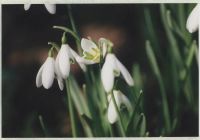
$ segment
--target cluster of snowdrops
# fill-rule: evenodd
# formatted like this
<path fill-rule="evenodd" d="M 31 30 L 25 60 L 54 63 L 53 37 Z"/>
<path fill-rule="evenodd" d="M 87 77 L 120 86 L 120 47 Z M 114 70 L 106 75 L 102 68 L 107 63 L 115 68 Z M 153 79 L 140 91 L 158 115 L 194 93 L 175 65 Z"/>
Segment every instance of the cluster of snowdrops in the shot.
<path fill-rule="evenodd" d="M 134 82 L 131 76 L 125 66 L 120 62 L 112 51 L 113 43 L 109 40 L 101 37 L 97 43 L 90 39 L 82 38 L 81 41 L 81 46 L 83 50 L 83 56 L 81 56 L 71 48 L 69 44 L 67 44 L 66 39 L 65 32 L 62 38 L 62 44 L 60 48 L 54 43 L 48 43 L 52 45 L 49 51 L 48 56 L 46 60 L 39 70 L 36 79 L 36 86 L 39 87 L 44 86 L 44 88 L 48 89 L 52 86 L 54 79 L 57 79 L 60 90 L 64 90 L 64 82 L 68 77 L 70 73 L 70 65 L 77 62 L 80 67 L 84 72 L 87 71 L 86 65 L 90 65 L 98 63 L 105 60 L 101 70 L 101 78 L 103 86 L 105 90 L 108 94 L 107 98 L 109 103 L 108 112 L 108 119 L 110 123 L 116 122 L 118 118 L 117 112 L 115 108 L 114 102 L 111 97 L 111 92 L 113 92 L 116 103 L 119 108 L 122 103 L 126 106 L 129 111 L 132 111 L 132 107 L 130 102 L 126 96 L 120 91 L 113 88 L 114 87 L 115 77 L 121 74 L 126 82 L 129 86 L 133 86 Z"/>

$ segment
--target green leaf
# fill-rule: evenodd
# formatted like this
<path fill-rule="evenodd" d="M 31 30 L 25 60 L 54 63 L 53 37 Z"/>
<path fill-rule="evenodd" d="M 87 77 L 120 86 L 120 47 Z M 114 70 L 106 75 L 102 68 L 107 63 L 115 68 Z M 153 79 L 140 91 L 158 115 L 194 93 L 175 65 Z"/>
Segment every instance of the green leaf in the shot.
<path fill-rule="evenodd" d="M 140 137 L 145 136 L 146 128 L 146 119 L 144 114 L 142 113 L 140 116 L 140 118 L 138 122 L 137 130 L 139 131 L 139 136 L 142 136 Z"/>
<path fill-rule="evenodd" d="M 93 137 L 94 136 L 92 131 L 92 127 L 93 121 L 84 114 L 80 116 L 82 117 L 80 118 L 83 125 L 83 128 L 88 138 L 89 137 Z"/>
<path fill-rule="evenodd" d="M 72 75 L 71 74 L 69 78 L 70 82 L 70 86 L 69 84 L 70 88 L 71 96 L 75 106 L 78 111 L 79 114 L 81 115 L 85 114 L 87 117 L 92 118 L 91 115 L 91 114 L 89 110 L 88 105 L 84 96 L 83 95 L 83 94 L 80 90 L 77 83 Z"/>
<path fill-rule="evenodd" d="M 154 73 L 155 74 L 158 81 L 161 93 L 162 101 L 163 102 L 162 106 L 163 114 L 162 114 L 164 118 L 165 126 L 166 130 L 166 134 L 169 134 L 171 129 L 171 124 L 169 111 L 167 98 L 166 94 L 166 90 L 164 84 L 164 82 L 160 73 L 160 71 L 158 67 L 158 66 L 154 53 L 152 49 L 149 41 L 146 41 L 146 50 L 147 56 L 150 62 L 150 64 Z"/>
<path fill-rule="evenodd" d="M 137 99 L 135 107 L 133 112 L 129 120 L 129 122 L 126 128 L 126 135 L 129 136 L 131 135 L 134 130 L 133 129 L 135 122 L 136 115 L 138 110 L 141 99 L 143 93 L 141 92 L 140 91 L 139 97 Z"/>

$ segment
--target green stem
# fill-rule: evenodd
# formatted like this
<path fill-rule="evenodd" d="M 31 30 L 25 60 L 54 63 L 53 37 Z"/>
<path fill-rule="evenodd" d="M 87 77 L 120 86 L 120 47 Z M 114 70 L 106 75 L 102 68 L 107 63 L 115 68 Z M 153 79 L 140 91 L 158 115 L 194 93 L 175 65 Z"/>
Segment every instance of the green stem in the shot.
<path fill-rule="evenodd" d="M 70 21 L 72 28 L 73 32 L 78 36 L 78 34 L 74 20 L 72 13 L 71 6 L 72 5 L 67 5 L 68 7 L 68 13 L 70 20 Z M 76 44 L 78 47 L 78 52 L 81 53 L 82 52 L 81 49 L 80 41 L 80 37 L 79 36 L 79 40 L 76 40 Z"/>
<path fill-rule="evenodd" d="M 109 93 L 111 94 L 112 99 L 114 103 L 115 108 L 117 112 L 119 119 L 121 132 L 123 137 L 125 137 L 126 136 L 125 132 L 125 128 L 123 124 L 122 118 L 118 107 L 115 99 L 114 96 L 113 92 Z"/>
<path fill-rule="evenodd" d="M 53 26 L 53 28 L 59 29 L 65 31 L 67 33 L 71 34 L 74 38 L 80 42 L 80 39 L 76 33 L 75 33 L 70 29 L 63 26 Z"/>
<path fill-rule="evenodd" d="M 73 106 L 71 98 L 70 85 L 70 80 L 68 79 L 66 79 L 66 85 L 67 89 L 66 87 L 67 91 L 68 101 L 69 111 L 70 117 L 72 128 L 72 135 L 73 137 L 77 137 L 78 135 L 77 131 L 75 130 L 77 130 L 76 125 L 75 119 Z"/>

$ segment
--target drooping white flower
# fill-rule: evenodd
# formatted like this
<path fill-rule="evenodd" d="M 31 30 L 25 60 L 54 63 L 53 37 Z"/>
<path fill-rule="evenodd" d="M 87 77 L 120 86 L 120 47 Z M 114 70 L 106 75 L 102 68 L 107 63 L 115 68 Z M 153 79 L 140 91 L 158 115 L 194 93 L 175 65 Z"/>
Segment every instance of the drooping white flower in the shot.
<path fill-rule="evenodd" d="M 190 14 L 187 20 L 186 27 L 189 32 L 192 33 L 198 30 L 199 26 L 199 22 L 200 18 L 199 15 L 200 17 L 200 4 L 197 4 Z"/>
<path fill-rule="evenodd" d="M 41 87 L 43 84 L 44 88 L 48 89 L 52 86 L 54 79 L 54 74 L 55 70 L 54 67 L 55 63 L 53 57 L 48 57 L 44 63 L 39 70 L 36 77 L 36 85 L 37 87 Z"/>
<path fill-rule="evenodd" d="M 72 61 L 76 60 L 81 68 L 82 68 L 83 71 L 86 71 L 86 66 L 84 64 L 80 63 L 79 64 L 80 57 L 77 53 L 70 48 L 68 44 L 62 44 L 61 48 L 57 55 L 56 59 L 56 63 L 57 69 L 59 76 L 63 78 L 64 79 L 65 79 L 69 76 L 71 61 Z"/>
<path fill-rule="evenodd" d="M 107 51 L 108 44 L 109 45 L 111 45 L 110 41 L 104 38 L 100 38 L 98 42 L 98 46 L 92 41 L 88 39 L 82 38 L 81 42 L 81 46 L 83 50 L 83 59 L 80 59 L 80 62 L 87 64 L 93 64 L 98 63 L 100 62 L 101 52 L 104 59 L 105 56 Z"/>
<path fill-rule="evenodd" d="M 54 4 L 44 4 L 47 10 L 50 14 L 55 14 L 56 12 L 56 5 Z M 26 11 L 30 8 L 31 4 L 24 4 L 24 8 Z"/>
<path fill-rule="evenodd" d="M 42 86 L 43 84 L 44 88 L 49 89 L 52 85 L 55 77 L 57 79 L 60 90 L 63 90 L 64 88 L 63 80 L 62 79 L 59 73 L 58 74 L 58 70 L 56 66 L 54 65 L 56 64 L 54 58 L 52 57 L 48 57 L 44 63 L 40 68 L 37 74 L 36 79 L 36 85 L 38 88 Z"/>
<path fill-rule="evenodd" d="M 110 92 L 113 88 L 114 83 L 114 79 L 115 77 L 120 75 L 120 72 L 129 86 L 133 86 L 134 84 L 134 82 L 130 74 L 123 64 L 118 60 L 114 54 L 110 53 L 109 52 L 106 56 L 104 65 L 103 66 L 101 72 L 101 78 L 104 88 L 106 92 Z"/>
<path fill-rule="evenodd" d="M 131 104 L 128 98 L 120 91 L 114 90 L 113 92 L 114 98 L 116 102 L 116 104 L 118 108 L 118 110 L 120 110 L 120 106 L 122 105 L 126 105 L 125 106 L 130 113 L 131 113 L 133 109 Z M 112 124 L 116 122 L 117 121 L 119 117 L 116 109 L 115 106 L 114 102 L 111 95 L 109 94 L 107 98 L 108 100 L 109 106 L 108 104 L 108 109 L 107 113 L 108 117 L 108 121 Z"/>

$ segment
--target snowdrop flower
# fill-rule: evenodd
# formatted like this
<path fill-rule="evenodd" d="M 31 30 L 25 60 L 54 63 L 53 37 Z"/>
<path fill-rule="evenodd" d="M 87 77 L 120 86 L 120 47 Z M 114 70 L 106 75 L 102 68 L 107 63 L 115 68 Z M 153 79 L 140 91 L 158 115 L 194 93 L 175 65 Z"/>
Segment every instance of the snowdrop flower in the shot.
<path fill-rule="evenodd" d="M 61 48 L 57 55 L 56 60 L 56 66 L 58 75 L 64 79 L 65 79 L 69 76 L 70 68 L 71 63 L 75 61 L 73 60 L 76 60 L 81 68 L 82 68 L 83 71 L 86 71 L 86 66 L 84 64 L 80 63 L 79 62 L 79 61 L 81 58 L 75 51 L 70 48 L 68 44 L 62 44 Z"/>
<path fill-rule="evenodd" d="M 200 13 L 200 4 L 197 4 L 190 14 L 187 20 L 186 27 L 189 32 L 192 33 L 198 30 L 199 26 L 199 22 L 200 18 L 199 19 Z"/>
<path fill-rule="evenodd" d="M 93 64 L 98 63 L 100 62 L 100 58 L 102 54 L 103 59 L 105 57 L 108 45 L 110 46 L 113 44 L 110 41 L 104 38 L 100 38 L 98 42 L 98 46 L 92 41 L 88 39 L 82 38 L 81 42 L 81 46 L 83 50 L 83 59 L 80 59 L 80 62 L 87 64 Z"/>
<path fill-rule="evenodd" d="M 120 74 L 120 72 L 129 86 L 133 86 L 134 84 L 134 82 L 130 74 L 123 64 L 118 60 L 114 54 L 110 53 L 109 52 L 106 56 L 104 65 L 103 66 L 101 72 L 101 77 L 103 85 L 106 91 L 106 92 L 110 92 L 113 89 L 114 81 L 115 76 L 119 76 Z"/>
<path fill-rule="evenodd" d="M 64 88 L 63 80 L 60 75 L 56 66 L 55 65 L 55 61 L 53 57 L 48 57 L 44 63 L 40 68 L 37 74 L 36 79 L 36 85 L 38 88 L 42 86 L 43 84 L 44 88 L 49 89 L 52 85 L 55 77 L 57 79 L 60 90 L 63 90 Z"/>
<path fill-rule="evenodd" d="M 53 57 L 48 57 L 44 63 L 39 70 L 36 77 L 36 85 L 37 87 L 41 87 L 43 84 L 44 88 L 48 89 L 52 86 L 54 79 L 55 74 L 54 76 L 55 69 L 54 68 L 55 62 Z"/>
<path fill-rule="evenodd" d="M 47 10 L 50 14 L 55 14 L 56 12 L 56 5 L 54 4 L 44 4 Z M 30 8 L 31 4 L 24 4 L 24 8 L 26 11 Z"/>
<path fill-rule="evenodd" d="M 114 94 L 114 98 L 116 102 L 118 109 L 119 110 L 120 110 L 120 106 L 123 105 L 125 105 L 126 109 L 127 107 L 128 112 L 130 112 L 131 113 L 133 109 L 131 104 L 127 97 L 120 91 L 114 90 L 113 93 Z M 111 95 L 109 94 L 107 98 L 109 103 L 108 108 L 107 114 L 108 116 L 108 120 L 111 124 L 115 123 L 118 119 L 118 114 L 116 109 L 115 106 L 114 102 Z"/>

